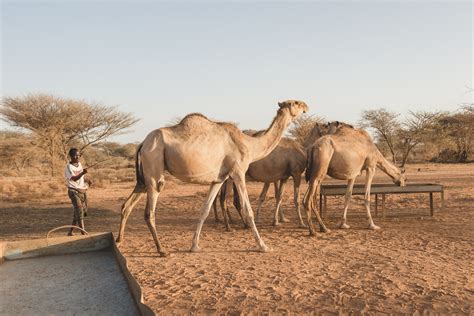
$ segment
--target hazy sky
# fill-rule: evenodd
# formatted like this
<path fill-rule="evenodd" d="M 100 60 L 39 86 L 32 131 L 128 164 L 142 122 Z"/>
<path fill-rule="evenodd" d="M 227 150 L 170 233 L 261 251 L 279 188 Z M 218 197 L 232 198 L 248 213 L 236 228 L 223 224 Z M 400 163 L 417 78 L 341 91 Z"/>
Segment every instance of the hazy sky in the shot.
<path fill-rule="evenodd" d="M 1 1 L 1 96 L 18 96 L 31 92 L 44 92 L 60 96 L 101 102 L 107 105 L 116 105 L 121 111 L 134 113 L 140 120 L 130 133 L 113 139 L 120 142 L 142 141 L 148 132 L 190 112 L 200 112 L 213 119 L 238 122 L 241 128 L 266 128 L 276 113 L 278 100 L 302 99 L 310 106 L 310 113 L 333 120 L 356 123 L 363 110 L 383 107 L 405 114 L 410 110 L 455 110 L 462 102 L 472 102 L 473 94 L 468 92 L 468 87 L 473 87 L 473 6 L 472 2 L 353 1 L 257 2 L 253 1 L 217 2 L 174 2 L 54 1 L 37 3 L 24 1 Z M 6 123 L 0 122 L 0 129 L 9 128 Z"/>

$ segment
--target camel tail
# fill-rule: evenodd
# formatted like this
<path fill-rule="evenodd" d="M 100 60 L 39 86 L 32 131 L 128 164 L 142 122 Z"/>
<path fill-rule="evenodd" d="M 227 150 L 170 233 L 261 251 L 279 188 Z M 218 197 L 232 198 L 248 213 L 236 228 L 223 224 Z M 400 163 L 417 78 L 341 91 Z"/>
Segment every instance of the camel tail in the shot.
<path fill-rule="evenodd" d="M 136 173 L 136 186 L 134 191 L 144 191 L 146 187 L 144 178 L 143 173 L 143 167 L 141 161 L 141 156 L 140 152 L 143 145 L 144 144 L 140 144 L 138 147 L 136 155 L 135 165 Z"/>
<path fill-rule="evenodd" d="M 309 182 L 313 171 L 312 169 L 313 163 L 313 157 L 314 147 L 311 147 L 311 149 L 308 156 L 306 169 L 305 172 L 305 178 L 306 182 Z"/>

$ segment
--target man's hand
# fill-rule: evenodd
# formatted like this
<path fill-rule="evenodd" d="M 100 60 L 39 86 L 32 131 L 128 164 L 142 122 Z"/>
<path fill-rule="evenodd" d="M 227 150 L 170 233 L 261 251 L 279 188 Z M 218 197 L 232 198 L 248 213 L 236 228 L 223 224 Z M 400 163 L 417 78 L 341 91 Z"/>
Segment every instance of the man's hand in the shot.
<path fill-rule="evenodd" d="M 83 175 L 87 174 L 88 170 L 87 172 L 87 168 L 83 169 L 82 173 Z"/>

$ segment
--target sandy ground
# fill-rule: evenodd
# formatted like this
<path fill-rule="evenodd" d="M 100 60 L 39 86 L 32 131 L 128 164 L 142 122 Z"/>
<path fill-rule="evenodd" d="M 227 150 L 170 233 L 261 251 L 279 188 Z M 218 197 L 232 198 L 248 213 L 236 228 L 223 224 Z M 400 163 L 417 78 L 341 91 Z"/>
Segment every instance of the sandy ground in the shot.
<path fill-rule="evenodd" d="M 277 227 L 271 226 L 274 202 L 273 190 L 265 203 L 258 229 L 266 243 L 274 249 L 272 253 L 255 253 L 255 241 L 250 231 L 244 229 L 236 222 L 234 232 L 225 232 L 223 224 L 215 222 L 212 211 L 204 226 L 200 244 L 202 253 L 189 253 L 193 234 L 207 187 L 169 181 L 159 199 L 157 209 L 157 228 L 161 242 L 171 254 L 168 258 L 158 257 L 152 238 L 143 219 L 143 200 L 129 219 L 125 240 L 120 248 L 131 265 L 131 271 L 143 288 L 146 303 L 159 314 L 206 313 L 309 313 L 336 314 L 340 313 L 435 314 L 474 314 L 474 271 L 472 263 L 474 259 L 474 164 L 457 165 L 422 164 L 407 166 L 408 182 L 440 183 L 445 185 L 445 209 L 429 217 L 429 199 L 427 194 L 392 196 L 387 197 L 387 218 L 374 217 L 375 223 L 383 228 L 379 231 L 368 231 L 361 197 L 354 197 L 348 213 L 349 230 L 336 229 L 342 212 L 343 197 L 329 198 L 328 212 L 324 219 L 332 231 L 326 234 L 318 233 L 316 237 L 309 237 L 306 229 L 298 228 L 292 198 L 291 183 L 287 186 L 283 208 L 290 221 Z M 72 216 L 66 192 L 60 192 L 37 203 L 8 203 L 0 201 L 0 240 L 14 240 L 42 237 L 51 228 L 70 223 Z M 90 189 L 90 215 L 86 219 L 87 229 L 94 232 L 118 231 L 121 205 L 133 187 L 133 183 L 120 183 L 106 189 Z M 249 192 L 255 209 L 261 184 L 249 183 Z M 375 182 L 389 182 L 389 178 L 378 171 Z M 435 194 L 435 207 L 439 206 L 440 198 Z"/>

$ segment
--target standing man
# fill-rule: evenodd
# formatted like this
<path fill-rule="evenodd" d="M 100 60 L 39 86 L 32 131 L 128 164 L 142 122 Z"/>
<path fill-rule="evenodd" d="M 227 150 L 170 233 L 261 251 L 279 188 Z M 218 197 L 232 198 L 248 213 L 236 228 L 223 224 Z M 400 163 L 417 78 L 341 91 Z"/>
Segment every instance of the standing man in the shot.
<path fill-rule="evenodd" d="M 75 148 L 71 148 L 69 151 L 70 161 L 65 168 L 64 175 L 65 173 L 66 183 L 68 190 L 68 195 L 71 200 L 74 210 L 74 215 L 72 225 L 76 225 L 85 230 L 84 221 L 84 217 L 87 216 L 87 196 L 86 192 L 90 183 L 85 181 L 85 174 L 87 174 L 87 169 L 84 169 L 79 161 L 80 155 L 79 150 Z M 73 228 L 71 228 L 67 236 L 72 236 Z M 81 234 L 85 234 L 82 230 Z"/>

